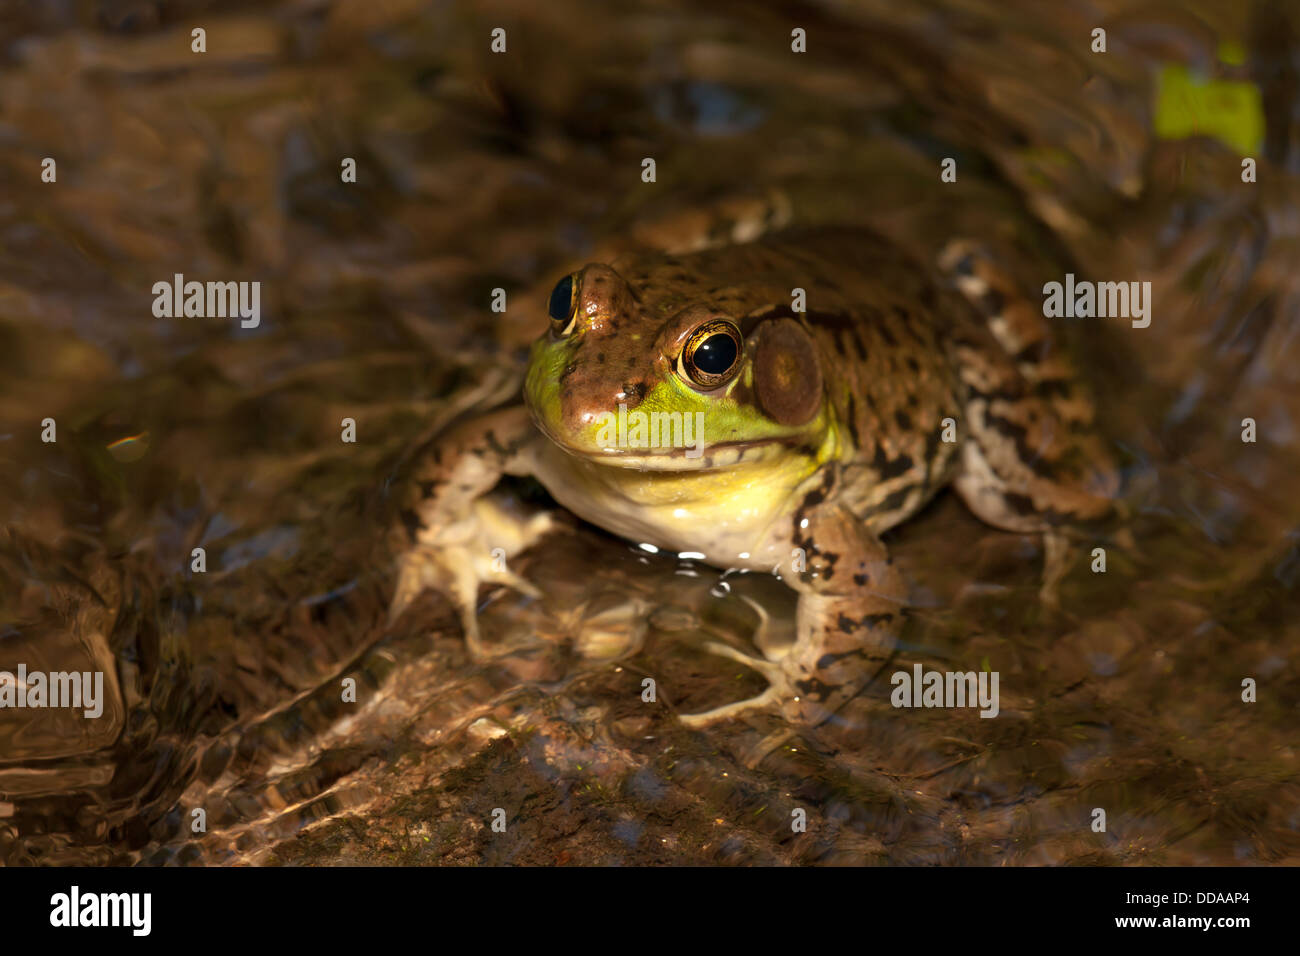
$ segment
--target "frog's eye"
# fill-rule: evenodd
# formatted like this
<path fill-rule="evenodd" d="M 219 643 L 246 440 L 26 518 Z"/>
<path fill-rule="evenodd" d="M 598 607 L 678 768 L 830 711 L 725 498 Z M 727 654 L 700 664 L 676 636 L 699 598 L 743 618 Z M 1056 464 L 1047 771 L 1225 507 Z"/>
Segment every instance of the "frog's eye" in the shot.
<path fill-rule="evenodd" d="M 552 331 L 558 336 L 567 335 L 572 329 L 575 317 L 574 276 L 570 274 L 559 280 L 549 296 L 548 311 L 551 321 Z"/>
<path fill-rule="evenodd" d="M 679 360 L 679 373 L 698 386 L 710 388 L 723 384 L 739 369 L 742 346 L 742 340 L 739 330 L 731 322 L 724 320 L 714 320 L 705 323 L 693 332 L 682 351 Z"/>

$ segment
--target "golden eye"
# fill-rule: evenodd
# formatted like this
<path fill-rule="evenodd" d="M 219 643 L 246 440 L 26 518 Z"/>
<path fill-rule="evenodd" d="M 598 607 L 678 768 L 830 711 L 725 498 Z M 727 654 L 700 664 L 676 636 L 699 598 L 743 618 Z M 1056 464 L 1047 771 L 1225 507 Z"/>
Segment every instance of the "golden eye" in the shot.
<path fill-rule="evenodd" d="M 740 332 L 734 324 L 725 320 L 712 320 L 703 324 L 692 333 L 681 353 L 679 360 L 679 373 L 700 387 L 711 388 L 722 384 L 731 378 L 739 368 L 743 344 Z"/>
<path fill-rule="evenodd" d="M 571 331 L 576 317 L 575 310 L 575 287 L 574 276 L 570 274 L 559 280 L 551 293 L 548 303 L 548 313 L 550 317 L 552 330 L 557 336 L 563 337 Z"/>

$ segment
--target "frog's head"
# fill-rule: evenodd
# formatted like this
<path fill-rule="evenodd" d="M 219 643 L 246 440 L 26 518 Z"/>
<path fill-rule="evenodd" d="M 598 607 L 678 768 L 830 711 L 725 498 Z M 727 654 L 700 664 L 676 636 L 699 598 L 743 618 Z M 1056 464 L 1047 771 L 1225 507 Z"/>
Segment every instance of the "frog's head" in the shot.
<path fill-rule="evenodd" d="M 786 310 L 757 310 L 744 316 L 729 315 L 715 306 L 686 296 L 661 297 L 658 306 L 647 306 L 623 278 L 608 265 L 592 264 L 558 281 L 548 301 L 551 328 L 532 347 L 525 388 L 526 401 L 538 426 L 552 441 L 571 454 L 612 465 L 658 471 L 711 469 L 764 460 L 792 446 L 819 448 L 830 427 L 820 356 L 806 328 Z"/>

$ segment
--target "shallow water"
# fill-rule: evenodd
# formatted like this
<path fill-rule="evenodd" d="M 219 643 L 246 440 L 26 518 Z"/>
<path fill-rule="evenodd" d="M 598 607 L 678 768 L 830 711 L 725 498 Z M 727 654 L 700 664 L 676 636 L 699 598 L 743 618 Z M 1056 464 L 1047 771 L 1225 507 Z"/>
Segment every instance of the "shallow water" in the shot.
<path fill-rule="evenodd" d="M 312 0 L 271 4 L 22 5 L 0 13 L 0 511 L 0 670 L 103 670 L 103 714 L 0 709 L 0 859 L 7 863 L 1300 863 L 1300 696 L 1295 615 L 1300 556 L 1297 485 L 1300 21 L 1282 5 L 1095 3 L 1092 11 L 1031 2 L 716 4 L 476 4 Z M 554 278 L 616 238 L 729 194 L 786 191 L 798 220 L 869 223 L 925 256 L 954 236 L 977 236 L 1013 252 L 1028 291 L 1064 274 L 1152 282 L 1153 321 L 1059 320 L 1099 398 L 1101 430 L 1124 460 L 1126 531 L 1105 531 L 1106 573 L 1077 554 L 1055 615 L 1039 605 L 1040 542 L 983 526 L 948 493 L 885 539 L 911 586 L 913 608 L 895 662 L 827 728 L 795 734 L 753 768 L 745 760 L 780 724 L 774 716 L 688 733 L 672 717 L 760 691 L 762 679 L 699 649 L 706 635 L 743 642 L 756 622 L 744 593 L 788 627 L 794 600 L 778 583 L 649 554 L 572 518 L 517 563 L 546 599 L 484 590 L 480 615 L 495 661 L 471 663 L 449 605 L 429 594 L 391 627 L 393 494 L 418 447 L 452 416 L 510 390 Z M 1265 143 L 1245 154 L 1196 111 L 1211 136 L 1157 138 L 1161 69 L 1182 63 L 1198 76 L 1259 88 Z M 1001 713 L 890 707 L 888 673 L 924 667 L 1000 672 Z M 261 281 L 262 321 L 154 318 L 151 286 L 173 277 Z M 659 681 L 661 706 L 641 703 L 643 677 Z M 340 157 L 357 159 L 358 182 L 339 184 Z M 535 489 L 515 483 L 502 493 L 536 507 Z M 512 303 L 504 318 L 486 308 L 496 286 Z M 1241 183 L 1241 156 L 1258 159 L 1258 182 Z M 958 182 L 939 182 L 941 158 L 957 158 Z M 488 51 L 495 26 L 508 29 L 507 54 Z M 790 53 L 792 28 L 808 31 L 808 54 Z M 657 158 L 658 183 L 641 183 L 642 157 Z M 190 52 L 191 27 L 207 29 L 207 53 Z M 342 418 L 357 421 L 357 443 L 339 441 Z M 1088 48 L 1096 26 L 1107 28 L 1108 52 Z M 45 156 L 57 159 L 57 182 L 39 180 Z M 793 809 L 807 812 L 808 833 L 790 832 Z M 489 829 L 494 808 L 506 810 L 507 833 Z M 206 572 L 190 571 L 193 548 L 206 549 Z M 1242 442 L 1243 418 L 1257 422 L 1258 441 Z M 43 418 L 56 420 L 57 442 L 42 442 Z"/>

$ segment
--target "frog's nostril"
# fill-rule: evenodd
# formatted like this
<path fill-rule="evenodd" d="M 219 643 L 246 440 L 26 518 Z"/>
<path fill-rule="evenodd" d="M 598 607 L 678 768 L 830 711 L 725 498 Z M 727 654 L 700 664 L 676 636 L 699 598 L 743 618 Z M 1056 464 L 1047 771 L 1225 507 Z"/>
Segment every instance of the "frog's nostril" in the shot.
<path fill-rule="evenodd" d="M 644 395 L 645 389 L 644 383 L 624 383 L 620 391 L 616 397 L 618 401 L 632 407 L 640 403 Z"/>

